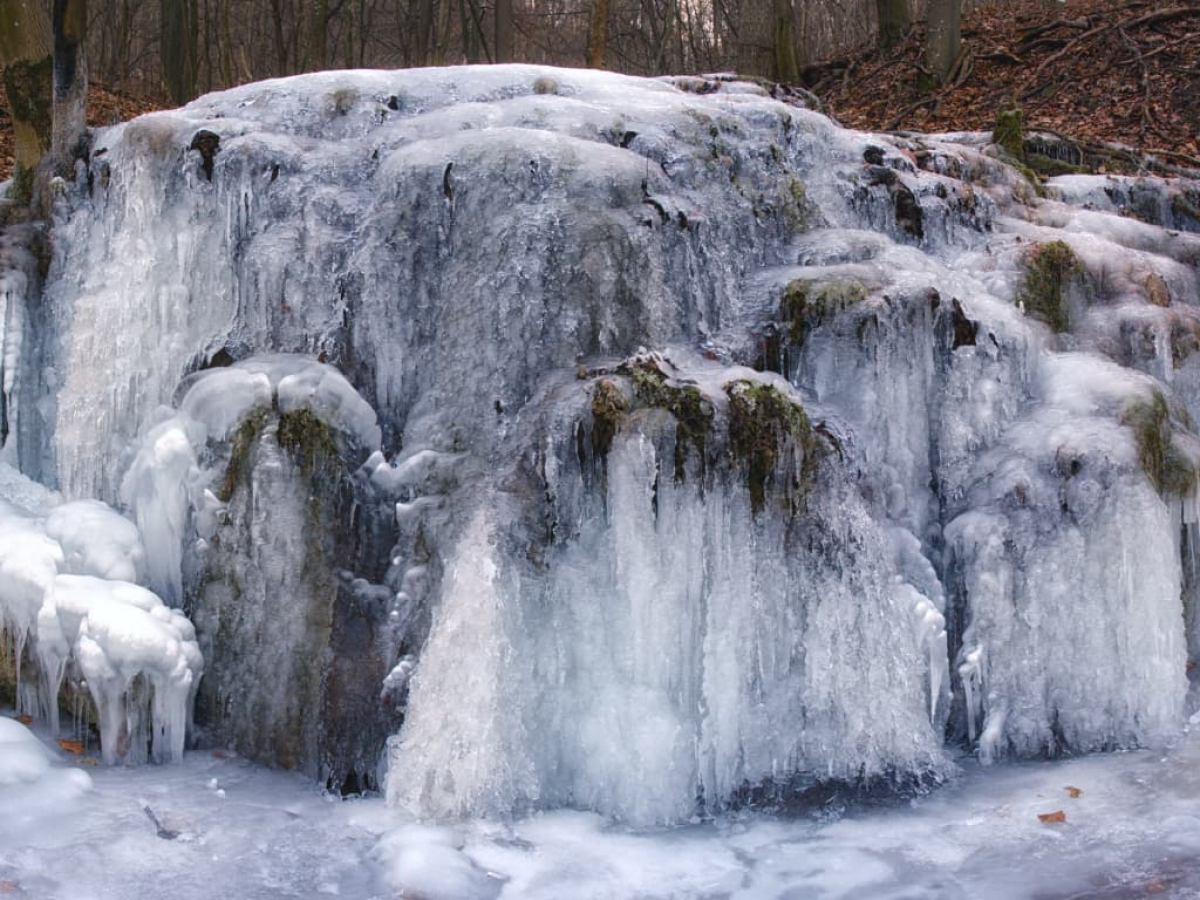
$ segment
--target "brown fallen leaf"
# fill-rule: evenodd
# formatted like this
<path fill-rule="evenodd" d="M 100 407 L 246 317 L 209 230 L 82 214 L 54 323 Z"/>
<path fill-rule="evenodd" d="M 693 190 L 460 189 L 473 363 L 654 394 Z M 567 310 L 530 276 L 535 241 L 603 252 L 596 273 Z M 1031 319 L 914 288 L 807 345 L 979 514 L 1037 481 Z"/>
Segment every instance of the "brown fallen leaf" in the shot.
<path fill-rule="evenodd" d="M 31 726 L 33 721 L 32 716 L 22 714 L 15 717 L 16 721 L 26 726 Z"/>
<path fill-rule="evenodd" d="M 1071 799 L 1078 799 L 1082 795 L 1083 791 L 1077 787 L 1071 786 L 1067 786 L 1065 789 Z"/>
<path fill-rule="evenodd" d="M 20 887 L 19 882 L 8 880 L 0 880 L 0 894 L 14 894 L 20 891 Z"/>
<path fill-rule="evenodd" d="M 79 758 L 78 763 L 82 765 L 93 766 L 99 765 L 98 764 L 97 758 L 90 756 Z"/>
<path fill-rule="evenodd" d="M 63 739 L 59 739 L 55 742 L 62 750 L 69 753 L 78 755 L 84 753 L 84 746 L 82 742 L 78 741 Z"/>
<path fill-rule="evenodd" d="M 1057 811 L 1038 815 L 1039 821 L 1043 823 L 1065 823 L 1066 819 L 1065 812 L 1061 810 Z"/>

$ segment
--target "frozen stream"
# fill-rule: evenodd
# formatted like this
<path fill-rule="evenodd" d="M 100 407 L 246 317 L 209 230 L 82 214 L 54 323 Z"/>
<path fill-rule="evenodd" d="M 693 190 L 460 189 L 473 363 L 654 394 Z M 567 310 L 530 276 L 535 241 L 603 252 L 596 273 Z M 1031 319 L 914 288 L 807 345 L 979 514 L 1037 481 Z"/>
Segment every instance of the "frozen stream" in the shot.
<path fill-rule="evenodd" d="M 997 900 L 1072 898 L 1200 897 L 1200 735 L 1194 729 L 1166 754 L 1143 751 L 985 768 L 969 763 L 952 783 L 916 801 L 830 811 L 826 816 L 785 820 L 753 815 L 660 832 L 630 832 L 594 814 L 565 811 L 541 814 L 506 824 L 478 821 L 450 831 L 412 824 L 378 799 L 335 801 L 301 777 L 266 770 L 239 759 L 188 752 L 181 766 L 87 769 L 92 788 L 80 789 L 61 758 L 32 785 L 7 784 L 0 769 L 0 889 L 35 898 L 168 898 L 387 897 L 454 898 L 793 898 L 897 898 Z M 1066 823 L 1043 824 L 1037 815 L 1064 810 Z M 163 838 L 143 806 L 157 817 Z"/>

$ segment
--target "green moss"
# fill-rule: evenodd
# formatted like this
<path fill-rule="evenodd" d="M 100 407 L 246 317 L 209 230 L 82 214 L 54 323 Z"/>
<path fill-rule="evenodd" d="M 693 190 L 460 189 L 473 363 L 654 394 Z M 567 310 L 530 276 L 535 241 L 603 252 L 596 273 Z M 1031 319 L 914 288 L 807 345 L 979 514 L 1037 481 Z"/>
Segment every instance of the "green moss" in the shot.
<path fill-rule="evenodd" d="M 809 332 L 850 306 L 865 299 L 867 295 L 867 288 L 857 279 L 839 279 L 828 281 L 797 279 L 787 284 L 781 297 L 781 316 L 788 326 L 788 338 L 793 345 L 803 344 Z"/>
<path fill-rule="evenodd" d="M 998 111 L 992 137 L 992 142 L 1004 148 L 1015 160 L 1025 161 L 1023 126 L 1023 113 L 1018 107 Z"/>
<path fill-rule="evenodd" d="M 1089 172 L 1090 170 L 1082 166 L 1072 164 L 1059 159 L 1035 153 L 1029 153 L 1026 158 L 1026 166 L 1037 175 L 1049 177 L 1072 174 L 1084 174 Z"/>
<path fill-rule="evenodd" d="M 235 432 L 230 442 L 231 447 L 229 460 L 218 496 L 222 502 L 229 502 L 238 484 L 248 476 L 254 446 L 266 425 L 268 414 L 264 409 L 256 409 L 249 413 L 242 421 Z"/>
<path fill-rule="evenodd" d="M 1069 325 L 1066 291 L 1068 284 L 1083 274 L 1083 267 L 1069 245 L 1062 241 L 1053 241 L 1033 247 L 1026 262 L 1026 274 L 1016 298 L 1024 307 L 1026 313 L 1045 323 L 1056 333 L 1066 332 Z"/>
<path fill-rule="evenodd" d="M 803 408 L 772 386 L 757 382 L 739 380 L 725 386 L 730 402 L 729 425 L 730 447 L 733 455 L 746 467 L 752 510 L 756 516 L 764 507 L 769 490 L 788 502 L 811 486 L 824 445 L 813 429 Z M 798 474 L 780 470 L 780 458 L 794 447 L 802 453 L 801 469 Z"/>
<path fill-rule="evenodd" d="M 1173 417 L 1166 398 L 1160 390 L 1154 388 L 1149 398 L 1130 402 L 1120 414 L 1121 423 L 1133 431 L 1140 464 L 1156 491 L 1165 496 L 1184 496 L 1195 491 L 1200 476 L 1193 461 L 1178 450 L 1173 439 L 1174 429 Z"/>
<path fill-rule="evenodd" d="M 593 390 L 592 401 L 592 443 L 593 455 L 597 457 L 606 456 L 619 429 L 628 405 L 625 395 L 614 381 L 605 379 L 598 381 Z"/>
<path fill-rule="evenodd" d="M 534 81 L 533 86 L 534 93 L 541 95 L 556 95 L 559 91 L 559 85 L 556 80 L 548 76 L 540 76 Z"/>
<path fill-rule="evenodd" d="M 808 199 L 804 184 L 799 178 L 789 174 L 783 191 L 782 204 L 782 215 L 784 223 L 794 232 L 801 232 L 809 230 L 812 226 L 813 220 L 813 211 Z"/>
<path fill-rule="evenodd" d="M 627 371 L 632 382 L 636 398 L 643 405 L 669 411 L 676 421 L 674 472 L 676 481 L 683 481 L 685 474 L 685 463 L 688 450 L 693 450 L 704 464 L 707 441 L 713 418 L 713 409 L 696 386 L 669 386 L 667 377 L 653 362 L 638 360 L 628 367 Z"/>
<path fill-rule="evenodd" d="M 278 443 L 307 474 L 311 475 L 340 459 L 338 439 L 336 431 L 305 406 L 291 412 L 281 415 L 277 435 Z"/>

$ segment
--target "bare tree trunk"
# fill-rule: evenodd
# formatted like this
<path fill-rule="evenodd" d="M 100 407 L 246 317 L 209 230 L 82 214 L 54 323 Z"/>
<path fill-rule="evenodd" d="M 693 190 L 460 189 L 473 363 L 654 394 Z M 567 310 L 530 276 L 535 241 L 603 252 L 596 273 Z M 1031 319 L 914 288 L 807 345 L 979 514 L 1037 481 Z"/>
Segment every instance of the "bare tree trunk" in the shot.
<path fill-rule="evenodd" d="M 494 62 L 499 63 L 513 62 L 513 0 L 495 0 L 494 41 Z"/>
<path fill-rule="evenodd" d="M 878 22 L 878 45 L 881 49 L 888 50 L 895 46 L 911 28 L 911 17 L 909 9 L 908 0 L 875 0 Z"/>
<path fill-rule="evenodd" d="M 772 77 L 777 81 L 785 83 L 797 83 L 799 79 L 799 68 L 796 50 L 796 15 L 793 0 L 775 0 L 774 7 L 775 32 L 774 39 L 774 61 Z"/>
<path fill-rule="evenodd" d="M 163 83 L 171 102 L 182 106 L 195 96 L 196 54 L 196 18 L 191 0 L 160 0 L 161 21 L 160 56 Z"/>
<path fill-rule="evenodd" d="M 607 32 L 610 7 L 610 0 L 592 0 L 591 14 L 587 40 L 586 57 L 586 65 L 591 68 L 601 69 L 605 67 L 605 60 L 607 48 Z"/>
<path fill-rule="evenodd" d="M 418 66 L 425 66 L 430 64 L 431 58 L 432 33 L 434 21 L 433 11 L 433 0 L 418 0 L 416 18 L 416 32 L 414 36 L 414 46 L 413 63 Z"/>
<path fill-rule="evenodd" d="M 284 76 L 288 74 L 288 55 L 287 44 L 284 33 L 284 12 L 282 6 L 282 0 L 271 0 L 272 10 L 272 20 L 276 59 L 276 76 Z"/>
<path fill-rule="evenodd" d="M 444 65 L 448 58 L 450 40 L 452 25 L 452 11 L 451 0 L 439 0 L 439 23 L 436 35 L 436 45 L 434 65 Z"/>
<path fill-rule="evenodd" d="M 930 0 L 928 10 L 927 34 L 925 52 L 925 66 L 932 81 L 927 87 L 941 84 L 947 78 L 958 56 L 960 40 L 960 8 L 961 0 Z"/>
<path fill-rule="evenodd" d="M 87 0 L 53 0 L 53 73 L 52 146 L 54 174 L 64 177 L 73 177 L 75 160 L 86 153 L 86 110 L 88 75 L 86 54 Z"/>
<path fill-rule="evenodd" d="M 328 0 L 309 0 L 306 4 L 306 33 L 304 71 L 317 71 L 326 67 L 327 54 Z"/>
<path fill-rule="evenodd" d="M 219 49 L 218 56 L 223 87 L 231 87 L 234 82 L 234 66 L 233 61 L 234 47 L 230 22 L 229 0 L 218 0 L 220 20 L 219 25 Z"/>
<path fill-rule="evenodd" d="M 46 7 L 37 0 L 0 0 L 0 60 L 4 65 L 3 75 L 14 131 L 16 166 L 11 194 L 20 201 L 28 203 L 32 196 L 33 178 L 37 164 L 50 147 L 52 132 L 52 36 L 50 19 Z"/>

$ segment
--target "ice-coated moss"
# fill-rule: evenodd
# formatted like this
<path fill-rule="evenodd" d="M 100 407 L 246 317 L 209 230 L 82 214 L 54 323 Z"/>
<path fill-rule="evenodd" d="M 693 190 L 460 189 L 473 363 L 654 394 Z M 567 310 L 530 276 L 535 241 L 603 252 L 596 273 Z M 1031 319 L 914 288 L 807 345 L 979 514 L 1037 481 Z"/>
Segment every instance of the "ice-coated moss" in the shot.
<path fill-rule="evenodd" d="M 616 382 L 610 379 L 602 379 L 596 383 L 593 389 L 591 409 L 592 415 L 592 427 L 591 436 L 593 455 L 597 457 L 606 456 L 619 429 L 623 418 L 628 408 L 628 402 L 624 393 Z"/>
<path fill-rule="evenodd" d="M 256 409 L 244 417 L 230 440 L 230 456 L 217 497 L 223 502 L 228 502 L 239 483 L 249 476 L 249 469 L 252 463 L 253 447 L 267 424 L 268 414 L 264 409 Z"/>
<path fill-rule="evenodd" d="M 1133 431 L 1140 464 L 1156 491 L 1165 496 L 1185 496 L 1194 493 L 1200 476 L 1194 461 L 1179 450 L 1174 439 L 1174 420 L 1186 415 L 1181 409 L 1173 417 L 1170 405 L 1162 391 L 1154 389 L 1148 399 L 1132 401 L 1126 405 L 1120 416 L 1121 422 Z"/>
<path fill-rule="evenodd" d="M 292 459 L 310 475 L 332 462 L 340 458 L 338 438 L 334 429 L 305 406 L 280 416 L 277 438 L 280 446 L 289 453 Z"/>
<path fill-rule="evenodd" d="M 1009 108 L 998 112 L 992 136 L 993 143 L 999 145 L 1016 160 L 1024 162 L 1025 158 L 1024 146 L 1023 117 L 1022 111 L 1018 108 Z"/>
<path fill-rule="evenodd" d="M 1071 281 L 1083 275 L 1083 267 L 1069 245 L 1062 241 L 1053 241 L 1035 246 L 1027 258 L 1025 276 L 1018 291 L 1017 298 L 1027 314 L 1045 323 L 1056 333 L 1067 332 L 1069 325 L 1069 315 L 1067 303 L 1067 287 Z"/>
<path fill-rule="evenodd" d="M 729 446 L 734 457 L 745 469 L 750 492 L 752 510 L 756 516 L 764 507 L 769 493 L 776 493 L 790 507 L 813 483 L 816 468 L 825 445 L 813 428 L 803 408 L 770 384 L 738 379 L 725 387 L 729 402 Z M 798 469 L 785 463 L 785 456 L 797 451 L 801 456 Z"/>
<path fill-rule="evenodd" d="M 800 346 L 811 331 L 853 304 L 860 302 L 867 297 L 867 288 L 857 279 L 848 278 L 829 281 L 818 281 L 799 279 L 789 282 L 784 289 L 781 298 L 781 316 L 787 324 L 789 341 Z"/>
<path fill-rule="evenodd" d="M 676 419 L 674 474 L 677 481 L 684 480 L 686 459 L 689 448 L 695 452 L 703 465 L 706 457 L 707 442 L 714 415 L 713 408 L 697 387 L 690 385 L 669 385 L 667 375 L 652 361 L 638 360 L 624 368 L 632 383 L 637 401 L 644 406 L 664 409 Z"/>

